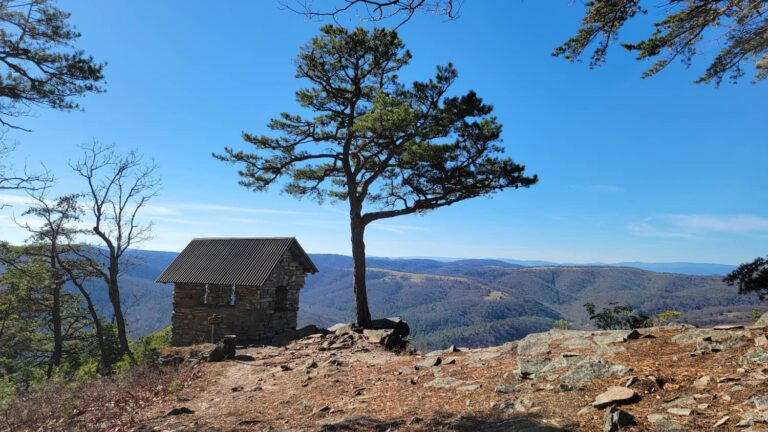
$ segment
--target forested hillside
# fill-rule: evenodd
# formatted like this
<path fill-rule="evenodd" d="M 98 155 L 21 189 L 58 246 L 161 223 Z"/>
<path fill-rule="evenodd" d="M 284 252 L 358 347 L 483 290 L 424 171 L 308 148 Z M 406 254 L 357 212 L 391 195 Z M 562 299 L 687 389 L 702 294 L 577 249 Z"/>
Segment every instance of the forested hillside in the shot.
<path fill-rule="evenodd" d="M 629 267 L 595 266 L 561 266 L 527 267 L 496 260 L 463 260 L 448 262 L 425 259 L 400 259 L 368 258 L 368 279 L 372 312 L 376 316 L 401 316 L 412 326 L 414 342 L 426 347 L 451 345 L 485 346 L 498 344 L 551 328 L 553 321 L 560 319 L 571 321 L 576 328 L 589 326 L 583 304 L 588 301 L 600 305 L 616 302 L 630 305 L 650 315 L 669 309 L 683 311 L 683 320 L 692 324 L 705 325 L 746 320 L 752 309 L 760 305 L 755 297 L 738 295 L 735 289 L 725 285 L 719 276 L 700 276 L 653 272 Z M 124 276 L 125 302 L 131 333 L 137 337 L 170 323 L 172 286 L 153 283 L 154 279 L 177 254 L 169 252 L 137 251 L 131 257 L 132 264 Z M 352 259 L 346 256 L 317 254 L 311 256 L 321 272 L 309 277 L 301 295 L 299 325 L 314 324 L 325 326 L 355 318 L 351 280 Z M 97 295 L 99 303 L 106 304 L 106 295 Z"/>

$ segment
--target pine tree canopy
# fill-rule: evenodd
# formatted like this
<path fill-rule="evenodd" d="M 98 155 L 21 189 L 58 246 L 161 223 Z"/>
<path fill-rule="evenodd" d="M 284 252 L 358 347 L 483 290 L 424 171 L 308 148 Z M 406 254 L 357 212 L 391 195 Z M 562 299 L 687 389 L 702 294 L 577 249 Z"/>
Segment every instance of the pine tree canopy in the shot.
<path fill-rule="evenodd" d="M 648 36 L 640 41 L 621 44 L 625 49 L 636 52 L 638 60 L 658 59 L 642 76 L 647 77 L 653 76 L 677 59 L 688 65 L 697 54 L 716 53 L 705 73 L 697 79 L 697 83 L 713 83 L 718 85 L 725 79 L 736 81 L 745 74 L 744 63 L 753 63 L 755 70 L 754 80 L 759 81 L 768 77 L 768 0 L 669 0 L 665 5 L 663 18 L 654 23 L 655 30 Z M 587 10 L 577 33 L 554 51 L 552 55 L 561 56 L 572 61 L 578 61 L 587 49 L 594 46 L 590 59 L 590 66 L 598 65 L 605 60 L 609 45 L 618 40 L 618 31 L 630 20 L 649 11 L 644 7 L 648 2 L 640 0 L 593 0 L 586 3 Z"/>
<path fill-rule="evenodd" d="M 447 96 L 448 90 L 457 77 L 457 71 L 451 64 L 440 66 L 432 79 L 407 86 L 399 81 L 398 72 L 409 63 L 411 56 L 395 31 L 378 28 L 370 31 L 360 28 L 349 30 L 335 26 L 324 26 L 319 35 L 301 49 L 297 62 L 297 78 L 308 80 L 311 86 L 297 91 L 296 98 L 305 111 L 302 115 L 284 113 L 269 123 L 273 136 L 244 134 L 245 141 L 253 145 L 255 152 L 237 151 L 227 147 L 224 155 L 215 155 L 219 159 L 241 165 L 241 185 L 261 192 L 284 178 L 283 191 L 298 197 L 310 197 L 320 202 L 326 199 L 368 204 L 374 209 L 362 216 L 363 225 L 379 219 L 426 211 L 508 188 L 528 187 L 537 182 L 537 176 L 526 176 L 524 166 L 504 157 L 500 139 L 502 126 L 492 114 L 493 108 L 471 91 L 461 96 Z"/>
<path fill-rule="evenodd" d="M 103 91 L 99 84 L 103 79 L 103 65 L 72 45 L 81 35 L 67 22 L 69 14 L 61 10 L 50 0 L 9 0 L 0 2 L 0 125 L 20 128 L 8 122 L 8 118 L 24 114 L 30 105 L 39 105 L 60 110 L 78 109 L 80 105 L 73 99 L 86 93 Z"/>
<path fill-rule="evenodd" d="M 730 285 L 737 285 L 739 289 L 739 294 L 757 293 L 762 300 L 768 300 L 768 258 L 757 257 L 754 261 L 742 264 L 736 269 L 725 277 L 724 281 Z"/>

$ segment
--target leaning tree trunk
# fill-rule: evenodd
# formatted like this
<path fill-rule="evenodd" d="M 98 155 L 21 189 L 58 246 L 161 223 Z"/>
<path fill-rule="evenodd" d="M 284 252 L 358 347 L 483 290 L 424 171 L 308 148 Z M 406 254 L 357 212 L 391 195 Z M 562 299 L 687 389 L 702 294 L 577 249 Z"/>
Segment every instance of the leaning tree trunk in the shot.
<path fill-rule="evenodd" d="M 67 274 L 72 282 L 86 301 L 87 308 L 94 326 L 98 348 L 101 356 L 100 371 L 101 375 L 109 375 L 112 371 L 112 362 L 106 347 L 104 329 L 101 319 L 90 295 L 84 286 L 83 282 L 78 282 L 74 271 L 61 263 L 57 258 L 59 265 Z"/>
<path fill-rule="evenodd" d="M 97 343 L 101 357 L 100 374 L 105 375 L 110 374 L 112 370 L 112 363 L 106 346 L 103 325 L 90 295 L 83 286 L 75 284 L 85 299 L 88 310 L 95 328 Z"/>
<path fill-rule="evenodd" d="M 353 266 L 353 282 L 356 308 L 357 324 L 364 328 L 372 328 L 372 323 L 371 316 L 368 304 L 366 285 L 366 270 L 365 255 L 364 232 L 365 227 L 359 213 L 355 214 L 351 214 L 351 235 Z"/>
<path fill-rule="evenodd" d="M 120 299 L 118 276 L 118 265 L 115 258 L 112 258 L 109 269 L 109 281 L 108 292 L 111 303 L 113 307 L 115 322 L 117 328 L 120 350 L 123 355 L 127 354 L 133 360 L 133 355 L 130 348 L 127 336 L 126 325 L 125 319 L 122 310 L 122 305 Z"/>

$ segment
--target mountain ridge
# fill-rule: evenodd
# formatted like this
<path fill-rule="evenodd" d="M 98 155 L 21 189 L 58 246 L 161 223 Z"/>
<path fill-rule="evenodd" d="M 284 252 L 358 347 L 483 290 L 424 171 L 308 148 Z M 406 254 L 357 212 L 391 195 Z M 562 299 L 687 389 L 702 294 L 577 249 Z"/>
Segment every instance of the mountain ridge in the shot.
<path fill-rule="evenodd" d="M 713 325 L 733 321 L 746 322 L 752 309 L 759 306 L 759 301 L 751 296 L 741 296 L 723 283 L 720 276 L 704 276 L 654 272 L 633 267 L 570 265 L 526 266 L 493 259 L 475 259 L 440 261 L 422 258 L 416 259 L 369 257 L 367 261 L 369 293 L 372 313 L 376 316 L 401 316 L 412 324 L 414 343 L 425 348 L 454 343 L 475 347 L 494 345 L 532 333 L 548 330 L 556 320 L 567 320 L 577 328 L 588 328 L 590 324 L 583 307 L 585 302 L 605 305 L 618 299 L 650 315 L 669 309 L 681 310 L 684 320 L 700 325 Z M 123 296 L 132 336 L 137 337 L 169 325 L 172 310 L 172 285 L 155 284 L 154 280 L 177 255 L 173 252 L 133 250 L 129 255 L 129 263 L 123 275 Z M 351 257 L 337 254 L 310 254 L 321 272 L 309 276 L 300 300 L 299 325 L 315 324 L 322 326 L 354 320 Z M 93 288 L 95 300 L 106 312 L 109 308 L 105 291 Z"/>

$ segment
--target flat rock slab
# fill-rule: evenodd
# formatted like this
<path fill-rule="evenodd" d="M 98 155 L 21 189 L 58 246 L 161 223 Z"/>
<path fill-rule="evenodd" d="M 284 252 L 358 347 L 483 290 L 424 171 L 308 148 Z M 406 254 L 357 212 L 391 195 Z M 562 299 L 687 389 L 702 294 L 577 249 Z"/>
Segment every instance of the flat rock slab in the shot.
<path fill-rule="evenodd" d="M 425 387 L 440 388 L 449 388 L 457 386 L 462 384 L 462 381 L 452 377 L 439 377 L 425 384 Z"/>
<path fill-rule="evenodd" d="M 751 350 L 740 359 L 740 364 L 745 365 L 751 364 L 753 363 L 764 364 L 768 363 L 768 351 L 761 348 L 757 348 Z"/>
<path fill-rule="evenodd" d="M 730 330 L 743 329 L 746 327 L 743 325 L 719 325 L 712 328 L 715 330 Z"/>
<path fill-rule="evenodd" d="M 429 368 L 436 366 L 438 366 L 442 363 L 442 359 L 438 356 L 439 357 L 429 357 L 426 359 L 422 361 L 415 364 L 414 367 L 417 370 Z"/>
<path fill-rule="evenodd" d="M 597 396 L 592 405 L 597 408 L 601 408 L 609 405 L 626 403 L 632 401 L 636 396 L 634 390 L 625 387 L 613 386 L 615 387 L 610 387 L 604 392 Z"/>
<path fill-rule="evenodd" d="M 614 364 L 598 357 L 599 358 L 589 358 L 580 362 L 569 371 L 561 377 L 563 381 L 586 381 L 601 377 L 620 376 L 625 374 L 631 370 L 627 366 Z"/>
<path fill-rule="evenodd" d="M 656 431 L 672 432 L 675 431 L 686 431 L 687 429 L 685 427 L 673 422 L 665 415 L 657 413 L 654 413 L 647 416 L 648 421 L 654 425 Z"/>
<path fill-rule="evenodd" d="M 689 416 L 693 413 L 692 409 L 686 408 L 670 408 L 666 410 L 668 411 L 667 412 L 674 415 L 683 416 Z"/>
<path fill-rule="evenodd" d="M 703 339 L 711 336 L 710 334 L 711 332 L 707 330 L 692 330 L 674 336 L 671 340 L 673 343 L 680 344 L 685 344 L 694 343 L 701 339 Z"/>
<path fill-rule="evenodd" d="M 569 347 L 589 347 L 594 345 L 593 342 L 588 339 L 584 338 L 572 338 L 574 339 L 569 339 L 562 343 L 562 346 Z"/>
<path fill-rule="evenodd" d="M 461 386 L 463 387 L 458 387 L 457 390 L 464 392 L 472 392 L 477 391 L 480 387 L 480 385 L 476 384 L 471 384 L 473 385 Z"/>

